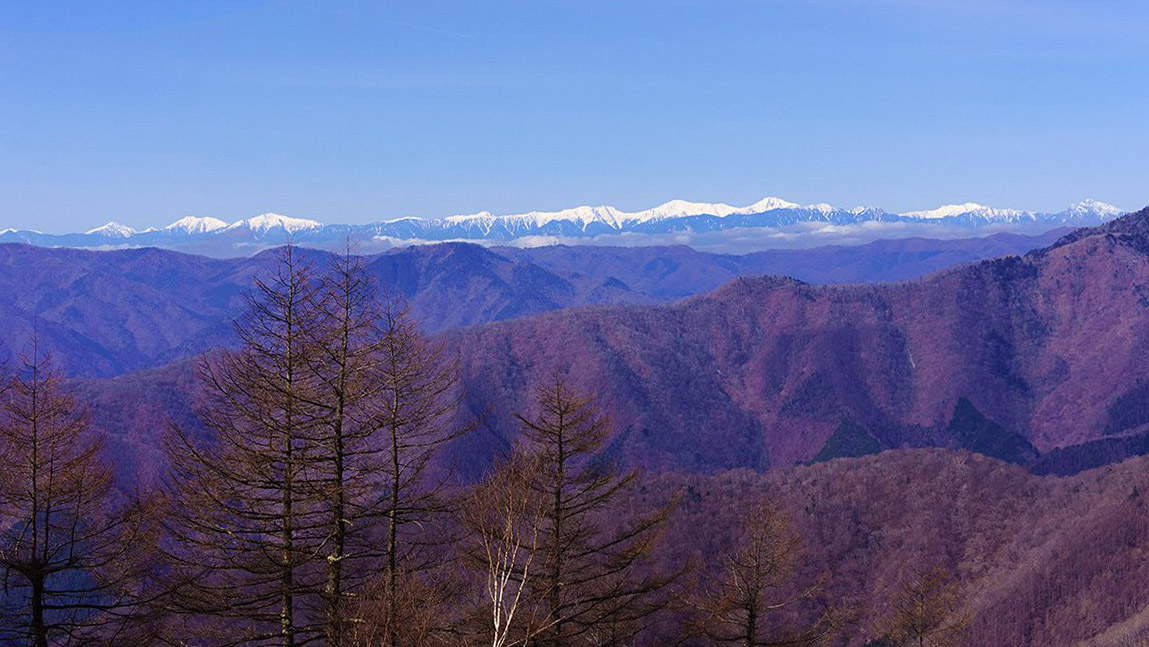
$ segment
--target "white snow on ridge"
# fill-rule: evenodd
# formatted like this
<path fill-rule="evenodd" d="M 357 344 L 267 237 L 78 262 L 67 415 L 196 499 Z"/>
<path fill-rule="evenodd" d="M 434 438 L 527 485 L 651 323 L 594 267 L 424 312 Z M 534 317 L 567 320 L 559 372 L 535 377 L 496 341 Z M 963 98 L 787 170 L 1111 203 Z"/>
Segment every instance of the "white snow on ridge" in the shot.
<path fill-rule="evenodd" d="M 189 216 L 180 219 L 170 224 L 163 228 L 164 231 L 175 231 L 190 234 L 194 234 L 207 233 L 229 227 L 227 223 L 219 219 L 210 217 L 199 217 Z"/>
<path fill-rule="evenodd" d="M 721 217 L 755 214 L 778 210 L 806 210 L 823 212 L 823 208 L 833 210 L 829 205 L 812 205 L 804 206 L 774 197 L 767 197 L 751 205 L 744 207 L 735 207 L 722 203 L 698 203 L 681 200 L 673 200 L 657 207 L 639 212 L 621 214 L 626 222 L 647 222 L 667 219 L 707 215 Z"/>
<path fill-rule="evenodd" d="M 767 197 L 739 211 L 746 213 L 762 213 L 775 210 L 790 209 L 797 209 L 802 207 L 798 204 L 789 202 L 775 197 Z"/>
<path fill-rule="evenodd" d="M 238 221 L 226 227 L 227 230 L 248 229 L 255 233 L 264 234 L 276 229 L 282 229 L 289 233 L 322 227 L 322 223 L 313 220 L 294 218 L 273 213 L 267 213 L 250 218 Z"/>
<path fill-rule="evenodd" d="M 557 221 L 579 223 L 583 229 L 593 223 L 602 223 L 618 230 L 628 225 L 678 218 L 707 215 L 717 217 L 754 214 L 783 209 L 807 210 L 823 213 L 833 212 L 834 208 L 824 204 L 803 206 L 773 197 L 768 197 L 746 207 L 735 207 L 722 203 L 699 203 L 682 200 L 672 200 L 652 208 L 635 212 L 624 212 L 610 206 L 583 206 L 552 212 L 535 211 L 523 214 L 495 215 L 486 210 L 475 214 L 450 216 L 442 219 L 446 223 L 454 225 L 475 224 L 487 232 L 498 221 L 515 227 L 535 228 Z"/>
<path fill-rule="evenodd" d="M 648 222 L 674 218 L 707 215 L 722 217 L 745 211 L 723 203 L 698 203 L 681 200 L 673 200 L 653 208 L 633 213 L 619 213 L 625 222 Z"/>
<path fill-rule="evenodd" d="M 502 223 L 510 229 L 535 228 L 557 221 L 578 223 L 585 230 L 591 223 L 601 223 L 616 229 L 622 229 L 629 225 L 672 219 L 708 215 L 722 218 L 732 215 L 748 215 L 780 210 L 800 211 L 816 218 L 825 218 L 837 213 L 876 217 L 888 215 L 883 209 L 871 207 L 857 207 L 847 211 L 826 203 L 802 205 L 773 197 L 768 197 L 746 207 L 735 207 L 722 203 L 700 203 L 681 200 L 673 200 L 652 208 L 635 212 L 624 212 L 610 206 L 584 206 L 553 212 L 532 212 L 523 214 L 495 215 L 486 210 L 476 214 L 452 216 L 440 220 L 453 225 L 474 225 L 487 232 L 498 223 Z M 906 212 L 897 215 L 920 220 L 937 220 L 959 217 L 974 217 L 987 221 L 1015 222 L 1021 220 L 1034 220 L 1043 215 L 1052 215 L 1074 217 L 1098 216 L 1102 218 L 1115 217 L 1125 212 L 1114 206 L 1092 200 L 1086 200 L 1070 206 L 1068 210 L 1057 214 L 1042 214 L 1024 210 L 995 208 L 975 203 L 945 205 L 934 209 Z"/>
<path fill-rule="evenodd" d="M 994 208 L 971 202 L 897 214 L 873 207 L 857 207 L 847 210 L 825 203 L 802 205 L 773 197 L 768 197 L 745 207 L 736 207 L 728 204 L 672 200 L 648 209 L 628 212 L 609 206 L 583 206 L 556 211 L 535 211 L 520 214 L 496 215 L 486 211 L 466 215 L 432 218 L 409 216 L 380 221 L 371 224 L 334 227 L 323 236 L 344 236 L 346 232 L 374 231 L 378 235 L 443 240 L 447 239 L 474 240 L 491 238 L 504 241 L 543 234 L 578 237 L 680 228 L 675 221 L 699 217 L 722 218 L 780 212 L 779 217 L 768 216 L 752 223 L 741 221 L 705 225 L 707 229 L 720 230 L 749 227 L 783 227 L 795 224 L 890 222 L 944 224 L 972 227 L 987 225 L 1026 225 L 1031 223 L 1094 224 L 1107 221 L 1127 213 L 1118 207 L 1094 200 L 1082 200 L 1057 213 Z M 259 245 L 272 233 L 291 234 L 327 227 L 318 221 L 266 213 L 229 224 L 217 218 L 187 216 L 159 229 L 149 229 L 142 233 L 164 232 L 169 237 L 191 236 L 197 238 L 226 233 L 229 240 L 247 239 Z M 111 244 L 129 241 L 141 233 L 124 225 L 111 222 L 85 233 L 101 237 Z M 43 234 L 5 228 L 0 235 Z M 661 223 L 676 223 L 671 227 L 641 227 L 646 223 Z M 547 228 L 551 222 L 562 226 Z"/>
<path fill-rule="evenodd" d="M 1056 214 L 1043 214 L 1023 210 L 994 208 L 975 203 L 968 203 L 942 206 L 935 209 L 901 213 L 902 217 L 934 220 L 966 216 L 973 216 L 989 221 L 998 220 L 1002 221 L 1035 220 L 1041 216 L 1060 216 L 1074 218 L 1097 216 L 1103 219 L 1115 217 L 1126 212 L 1112 205 L 1092 200 L 1085 200 L 1072 205 L 1066 210 Z"/>
<path fill-rule="evenodd" d="M 133 228 L 111 221 L 102 226 L 85 232 L 88 235 L 102 235 L 110 237 L 128 238 L 137 232 Z"/>
<path fill-rule="evenodd" d="M 584 228 L 594 222 L 601 222 L 615 226 L 619 225 L 624 214 L 613 207 L 607 206 L 581 206 L 556 212 L 533 212 L 502 217 L 504 219 L 515 220 L 534 226 L 542 226 L 554 221 L 568 221 L 580 223 Z"/>
<path fill-rule="evenodd" d="M 1073 204 L 1068 208 L 1067 213 L 1075 216 L 1100 215 L 1106 217 L 1115 217 L 1127 212 L 1126 211 L 1110 204 L 1104 203 L 1091 199 L 1087 199 Z"/>
<path fill-rule="evenodd" d="M 945 205 L 935 209 L 903 213 L 899 214 L 905 217 L 925 219 L 934 219 L 956 217 L 966 215 L 974 215 L 985 218 L 1001 218 L 1010 219 L 1025 215 L 1028 213 L 1013 209 L 997 209 L 974 203 L 965 203 L 956 205 Z"/>
<path fill-rule="evenodd" d="M 472 225 L 487 233 L 497 224 L 501 223 L 511 230 L 537 228 L 556 221 L 578 223 L 584 231 L 591 223 L 605 224 L 615 229 L 622 229 L 630 225 L 672 219 L 708 215 L 722 218 L 732 215 L 748 215 L 780 210 L 802 211 L 811 216 L 825 218 L 838 212 L 877 217 L 889 214 L 878 207 L 857 207 L 847 211 L 826 203 L 803 205 L 769 197 L 746 207 L 735 207 L 722 203 L 701 203 L 673 200 L 652 208 L 635 212 L 624 212 L 610 206 L 584 206 L 553 212 L 531 212 L 523 214 L 496 215 L 486 210 L 475 214 L 451 216 L 438 221 L 453 225 Z M 1098 216 L 1102 218 L 1115 217 L 1125 212 L 1114 206 L 1092 200 L 1086 200 L 1070 206 L 1068 210 L 1057 214 L 1041 214 L 1024 210 L 995 208 L 975 203 L 945 205 L 934 209 L 906 212 L 898 215 L 907 218 L 936 221 L 947 218 L 974 217 L 987 221 L 1015 222 L 1021 220 L 1034 220 L 1043 215 L 1052 215 L 1074 217 Z M 437 222 L 431 218 L 428 223 Z"/>
<path fill-rule="evenodd" d="M 475 226 L 485 233 L 489 233 L 497 223 L 501 223 L 511 229 L 528 229 L 543 226 L 554 221 L 573 222 L 580 224 L 583 229 L 595 222 L 604 222 L 616 228 L 621 224 L 618 217 L 621 213 L 611 207 L 595 207 L 583 206 L 556 212 L 533 212 L 520 214 L 497 216 L 488 211 L 483 211 L 473 214 L 449 216 L 441 220 L 448 225 L 467 226 Z"/>

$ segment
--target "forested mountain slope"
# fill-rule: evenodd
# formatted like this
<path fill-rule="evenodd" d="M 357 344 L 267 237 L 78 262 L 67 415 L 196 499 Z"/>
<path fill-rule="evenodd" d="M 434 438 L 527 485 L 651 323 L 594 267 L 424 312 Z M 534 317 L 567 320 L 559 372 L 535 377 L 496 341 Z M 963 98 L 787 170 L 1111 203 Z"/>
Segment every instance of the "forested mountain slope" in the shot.
<path fill-rule="evenodd" d="M 787 274 L 815 282 L 874 281 L 914 277 L 952 265 L 1006 253 L 1023 252 L 1049 242 L 1051 234 L 1032 236 L 1000 234 L 982 239 L 881 241 L 863 246 L 770 251 L 743 256 L 701 253 L 686 247 L 621 248 L 561 247 L 493 250 L 461 242 L 409 247 L 369 257 L 368 270 L 386 292 L 407 298 L 426 331 L 434 333 L 461 326 L 506 320 L 559 309 L 596 304 L 652 304 L 710 291 L 738 276 L 769 273 Z M 24 350 L 35 321 L 41 344 L 70 375 L 109 376 L 155 367 L 233 342 L 231 324 L 255 278 L 266 276 L 274 264 L 274 251 L 247 258 L 221 260 L 156 249 L 138 249 L 97 252 L 0 243 L 0 355 Z M 327 252 L 304 251 L 318 267 L 327 264 Z"/>
<path fill-rule="evenodd" d="M 903 284 L 860 286 L 815 286 L 784 278 L 742 278 L 713 293 L 670 306 L 584 308 L 465 330 L 450 337 L 458 347 L 471 411 L 487 420 L 485 443 L 496 446 L 514 435 L 514 421 L 506 412 L 522 406 L 527 388 L 557 368 L 569 368 L 575 379 L 610 407 L 619 430 L 614 449 L 626 462 L 653 468 L 705 471 L 737 467 L 762 469 L 830 457 L 822 451 L 832 439 L 841 447 L 959 446 L 1041 469 L 1063 471 L 1136 452 L 1149 423 L 1149 363 L 1142 361 L 1149 346 L 1149 239 L 1149 209 L 1094 230 L 1080 230 L 1051 247 L 1025 255 L 983 262 Z M 1039 452 L 1055 464 L 1037 465 Z"/>
<path fill-rule="evenodd" d="M 821 597 L 845 605 L 856 615 L 843 632 L 843 644 L 857 647 L 876 637 L 905 568 L 939 566 L 955 575 L 962 609 L 973 614 L 967 647 L 1035 646 L 1050 647 L 1113 647 L 1142 644 L 1149 636 L 1149 568 L 1144 556 L 1149 547 L 1149 459 L 1144 457 L 1066 478 L 1034 476 L 1017 467 L 975 455 L 945 450 L 902 450 L 765 474 L 737 470 L 710 476 L 671 474 L 658 479 L 630 504 L 643 510 L 673 496 L 680 496 L 679 515 L 668 531 L 668 543 L 690 546 L 704 573 L 719 571 L 719 558 L 756 502 L 766 497 L 790 513 L 791 525 L 801 539 L 795 590 L 823 581 Z"/>

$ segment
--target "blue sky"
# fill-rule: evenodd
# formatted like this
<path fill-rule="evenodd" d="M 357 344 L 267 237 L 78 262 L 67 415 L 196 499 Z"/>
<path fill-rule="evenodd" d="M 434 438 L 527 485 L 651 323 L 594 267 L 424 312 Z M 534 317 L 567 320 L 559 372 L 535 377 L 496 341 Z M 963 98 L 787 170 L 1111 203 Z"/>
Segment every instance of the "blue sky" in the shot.
<path fill-rule="evenodd" d="M 1132 1 L 913 0 L 603 1 L 380 2 L 197 0 L 59 0 L 48 3 L 0 0 L 0 226 L 59 231 L 85 229 L 112 219 L 137 227 L 161 225 L 186 215 L 215 216 L 229 221 L 268 211 L 332 222 L 358 223 L 406 215 L 441 216 L 487 209 L 499 214 L 597 203 L 638 210 L 673 198 L 748 204 L 768 194 L 803 203 L 870 204 L 901 211 L 958 201 L 1051 211 L 1088 196 L 1135 209 L 1149 202 L 1149 5 Z"/>

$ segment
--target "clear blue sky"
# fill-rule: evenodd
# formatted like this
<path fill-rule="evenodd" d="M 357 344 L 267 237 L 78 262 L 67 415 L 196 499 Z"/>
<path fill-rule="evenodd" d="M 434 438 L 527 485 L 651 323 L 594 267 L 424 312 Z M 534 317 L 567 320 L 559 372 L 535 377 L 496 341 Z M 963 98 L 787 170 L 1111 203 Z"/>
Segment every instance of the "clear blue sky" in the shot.
<path fill-rule="evenodd" d="M 536 0 L 477 2 L 154 0 L 0 0 L 0 226 L 59 231 L 89 228 L 111 219 L 138 227 L 164 224 L 184 215 L 211 215 L 228 221 L 268 211 L 332 222 L 357 223 L 404 215 L 440 216 L 486 209 L 502 213 L 600 203 L 636 210 L 673 198 L 747 204 L 765 195 L 848 206 L 871 204 L 901 211 L 968 199 L 998 206 L 1052 210 L 1089 196 L 1132 209 L 1149 203 L 1149 5 L 1142 0 L 798 0 L 718 1 Z"/>

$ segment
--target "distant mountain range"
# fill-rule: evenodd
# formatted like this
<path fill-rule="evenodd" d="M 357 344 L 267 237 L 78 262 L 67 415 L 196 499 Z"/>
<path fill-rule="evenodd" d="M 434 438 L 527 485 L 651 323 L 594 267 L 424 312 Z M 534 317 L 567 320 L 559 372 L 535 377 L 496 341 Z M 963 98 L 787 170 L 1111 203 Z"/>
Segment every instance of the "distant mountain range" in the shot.
<path fill-rule="evenodd" d="M 1122 214 L 1121 208 L 1088 199 L 1055 214 L 994 208 L 972 203 L 944 206 L 932 210 L 896 213 L 869 207 L 845 209 L 825 204 L 801 205 L 769 197 L 745 207 L 675 200 L 647 210 L 628 213 L 609 206 L 574 208 L 555 212 L 497 215 L 486 212 L 432 219 L 409 217 L 362 225 L 328 224 L 270 213 L 231 223 L 208 217 L 185 217 L 162 228 L 139 231 L 113 221 L 83 233 L 55 234 L 9 229 L 0 231 L 0 242 L 17 242 L 39 246 L 96 249 L 155 247 L 221 257 L 244 256 L 291 241 L 303 246 L 325 249 L 341 249 L 350 241 L 359 251 L 370 252 L 418 242 L 462 241 L 529 246 L 558 243 L 576 244 L 593 243 L 636 245 L 657 242 L 693 243 L 692 237 L 709 237 L 703 245 L 722 248 L 725 232 L 754 232 L 771 234 L 753 244 L 759 247 L 795 246 L 796 239 L 820 240 L 819 236 L 864 230 L 864 239 L 871 240 L 896 231 L 898 236 L 927 235 L 944 230 L 962 232 L 990 227 L 1034 232 L 1065 226 L 1079 227 L 1102 224 Z"/>
<path fill-rule="evenodd" d="M 531 388 L 560 366 L 608 412 L 615 432 L 605 456 L 646 470 L 643 485 L 623 495 L 623 510 L 649 511 L 670 500 L 678 502 L 665 544 L 692 555 L 703 573 L 717 568 L 754 502 L 766 496 L 786 512 L 801 541 L 794 590 L 814 590 L 849 610 L 841 644 L 861 647 L 889 615 L 888 600 L 910 565 L 941 563 L 955 574 L 964 608 L 973 613 L 968 646 L 1112 647 L 1142 645 L 1149 636 L 1148 456 L 1060 479 L 1040 475 L 1077 472 L 1149 451 L 1149 293 L 1149 209 L 1098 227 L 1071 231 L 1030 253 L 950 269 L 919 280 L 896 284 L 816 286 L 780 278 L 738 278 L 715 292 L 670 305 L 602 305 L 524 316 L 558 305 L 588 303 L 595 286 L 655 301 L 776 262 L 830 279 L 878 269 L 887 277 L 974 249 L 984 253 L 1035 240 L 1004 233 L 972 241 L 885 241 L 862 247 L 800 250 L 734 257 L 681 248 L 558 247 L 494 250 L 460 242 L 414 247 L 372 257 L 370 270 L 388 289 L 410 295 L 425 323 L 438 316 L 449 350 L 459 355 L 467 423 L 479 418 L 479 428 L 448 447 L 461 475 L 474 475 L 519 432 L 512 411 L 529 409 Z M 100 253 L 4 245 L 0 297 L 23 312 L 0 308 L 0 326 L 32 311 L 73 335 L 57 356 L 80 360 L 78 373 L 92 375 L 99 361 L 131 354 L 132 346 L 108 346 L 108 340 L 181 342 L 169 356 L 228 341 L 201 327 L 234 311 L 236 290 L 269 267 L 270 255 L 219 261 L 154 249 Z M 194 431 L 197 382 L 192 359 L 107 379 L 73 379 L 68 382 L 105 435 L 122 484 L 154 484 L 163 472 L 162 431 L 174 422 Z M 818 604 L 795 607 L 794 618 L 812 621 L 822 609 Z M 492 323 L 456 329 L 465 321 Z"/>
<path fill-rule="evenodd" d="M 1139 360 L 1149 349 L 1149 214 L 1148 210 L 1101 225 L 1037 238 L 1006 234 L 962 241 L 897 240 L 856 247 L 786 250 L 734 256 L 674 248 L 547 247 L 538 249 L 490 248 L 461 242 L 417 246 L 372 256 L 367 268 L 386 291 L 407 297 L 427 330 L 445 334 L 460 356 L 469 409 L 485 419 L 484 433 L 471 436 L 462 456 L 481 456 L 511 439 L 516 426 L 504 413 L 524 406 L 529 387 L 552 366 L 571 367 L 573 378 L 601 398 L 620 427 L 611 451 L 625 462 L 655 469 L 714 470 L 734 467 L 769 468 L 906 446 L 961 447 L 1047 472 L 1073 471 L 1149 450 L 1149 365 Z M 123 376 L 132 393 L 141 388 L 128 373 L 176 362 L 233 341 L 229 322 L 243 304 L 239 294 L 275 264 L 271 253 L 224 261 L 154 249 L 98 252 L 0 244 L 0 338 L 9 352 L 20 352 L 34 320 L 42 343 L 72 377 Z M 1037 248 L 1034 252 L 950 269 L 913 282 L 822 287 L 784 278 L 744 278 L 784 272 L 819 282 L 904 279 L 972 258 Z M 722 286 L 719 290 L 670 305 L 661 304 Z M 313 261 L 325 263 L 325 252 L 314 251 Z"/>
<path fill-rule="evenodd" d="M 447 448 L 458 475 L 474 477 L 520 433 L 513 411 L 529 411 L 532 387 L 562 369 L 608 413 L 614 432 L 604 457 L 645 470 L 643 485 L 622 496 L 622 510 L 648 511 L 675 500 L 676 516 L 666 529 L 666 545 L 695 556 L 697 570 L 714 573 L 754 503 L 766 496 L 785 512 L 800 539 L 794 590 L 810 590 L 847 608 L 842 644 L 861 647 L 884 621 L 907 567 L 938 562 L 954 573 L 959 597 L 973 618 L 965 644 L 972 646 L 1113 647 L 1143 645 L 1149 637 L 1149 514 L 1149 455 L 1149 442 L 1149 260 L 1149 208 L 1091 228 L 1052 230 L 1036 237 L 1003 232 L 964 240 L 888 239 L 865 245 L 725 255 L 678 247 L 553 246 L 523 249 L 452 242 L 393 250 L 367 258 L 369 271 L 387 291 L 407 296 L 422 323 L 459 359 L 465 422 L 480 425 Z M 163 432 L 172 422 L 194 430 L 197 384 L 193 354 L 233 342 L 227 323 L 241 305 L 240 292 L 275 264 L 272 253 L 225 261 L 152 248 L 101 252 L 0 244 L 0 339 L 11 348 L 27 340 L 27 325 L 38 320 L 40 339 L 73 378 L 67 381 L 105 438 L 121 484 L 151 486 L 164 474 Z M 814 621 L 822 607 L 796 605 L 787 620 Z M 184 227 L 223 231 L 229 225 L 188 221 Z M 303 249 L 301 256 L 322 264 L 327 254 Z M 802 277 L 810 282 L 761 275 L 778 273 Z M 1007 256 L 952 268 L 971 259 Z"/>
<path fill-rule="evenodd" d="M 707 292 L 743 275 L 784 274 L 817 283 L 867 282 L 909 279 L 964 262 L 1024 252 L 1053 243 L 1061 229 L 1037 237 L 1003 233 L 978 238 L 950 240 L 908 239 L 878 241 L 866 245 L 795 250 L 770 250 L 744 255 L 713 254 L 682 247 L 553 246 L 538 248 L 490 248 L 468 243 L 444 243 L 395 249 L 366 259 L 368 270 L 385 291 L 408 299 L 425 330 L 430 332 L 533 315 L 553 310 L 588 305 L 660 303 Z M 23 349 L 33 320 L 38 322 L 41 348 L 52 352 L 70 375 L 109 376 L 156 366 L 232 342 L 230 320 L 243 304 L 241 293 L 274 266 L 274 255 L 265 252 L 248 258 L 215 259 L 158 249 L 100 251 L 41 248 L 20 244 L 0 244 L 0 356 Z M 326 264 L 326 252 L 307 252 L 315 264 Z"/>
<path fill-rule="evenodd" d="M 1149 325 L 1149 209 L 1094 228 L 1072 230 L 1053 242 L 1007 234 L 962 241 L 884 241 L 861 247 L 778 251 L 741 257 L 703 253 L 687 248 L 550 247 L 541 249 L 490 249 L 464 242 L 419 246 L 371 257 L 368 269 L 387 291 L 407 296 L 427 330 L 440 332 L 460 361 L 467 414 L 479 417 L 484 425 L 450 450 L 459 463 L 478 470 L 518 432 L 510 412 L 528 407 L 531 387 L 556 367 L 568 367 L 576 384 L 594 394 L 617 424 L 609 454 L 626 464 L 661 471 L 712 472 L 730 468 L 772 469 L 903 447 L 956 447 L 1019 464 L 1037 473 L 1071 473 L 1149 451 Z M 168 416 L 188 421 L 195 382 L 189 357 L 234 342 L 228 322 L 241 308 L 240 293 L 274 265 L 272 254 L 223 261 L 153 249 L 104 253 L 0 244 L 0 337 L 9 351 L 21 351 L 33 320 L 39 321 L 40 343 L 81 386 L 97 427 L 106 430 L 125 471 L 144 469 L 157 454 L 157 433 Z M 784 265 L 823 282 L 854 276 L 897 278 L 971 253 L 994 254 L 1025 243 L 1040 250 L 958 267 L 908 282 L 864 285 L 813 285 L 791 279 L 751 276 Z M 719 290 L 663 306 L 687 292 L 703 292 L 725 282 Z"/>
<path fill-rule="evenodd" d="M 815 285 L 778 277 L 738 277 L 718 290 L 664 306 L 674 285 L 704 287 L 706 274 L 750 273 L 754 258 L 707 255 L 683 248 L 653 251 L 585 247 L 518 250 L 506 254 L 464 243 L 421 246 L 374 257 L 369 269 L 387 289 L 408 295 L 422 320 L 441 333 L 460 363 L 466 419 L 480 418 L 482 426 L 449 450 L 462 474 L 477 474 L 490 456 L 505 449 L 519 431 L 511 412 L 529 408 L 531 388 L 559 367 L 609 411 L 617 430 L 607 453 L 626 465 L 660 471 L 713 472 L 734 468 L 768 470 L 907 447 L 955 447 L 1017 464 L 1037 473 L 1071 473 L 1149 451 L 1149 298 L 1149 209 L 1094 228 L 1079 229 L 1033 252 L 956 267 L 912 282 L 866 285 Z M 40 333 L 72 376 L 119 376 L 80 381 L 96 422 L 130 464 L 156 454 L 155 433 L 166 416 L 187 417 L 196 382 L 187 359 L 160 365 L 230 341 L 226 321 L 238 306 L 237 293 L 271 261 L 266 253 L 247 260 L 217 261 L 156 250 L 133 250 L 108 254 L 3 246 L 18 252 L 6 261 L 0 294 L 17 293 L 20 299 L 0 303 L 4 327 L 39 311 Z M 18 331 L 3 330 L 4 340 L 19 341 Z"/>
<path fill-rule="evenodd" d="M 901 447 L 936 446 L 959 447 L 1046 472 L 1068 472 L 1149 451 L 1149 290 L 1149 213 L 1148 209 L 1094 228 L 1079 229 L 1041 250 L 946 270 L 917 281 L 885 285 L 817 286 L 778 277 L 739 278 L 712 293 L 657 307 L 616 306 L 572 309 L 454 332 L 451 345 L 459 351 L 471 411 L 485 415 L 487 438 L 475 436 L 466 441 L 502 449 L 518 434 L 515 419 L 503 413 L 530 406 L 529 390 L 558 367 L 609 409 L 619 432 L 612 450 L 622 462 L 654 470 L 711 471 L 732 468 L 768 469 Z M 475 446 L 464 455 L 482 455 Z"/>

